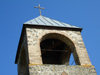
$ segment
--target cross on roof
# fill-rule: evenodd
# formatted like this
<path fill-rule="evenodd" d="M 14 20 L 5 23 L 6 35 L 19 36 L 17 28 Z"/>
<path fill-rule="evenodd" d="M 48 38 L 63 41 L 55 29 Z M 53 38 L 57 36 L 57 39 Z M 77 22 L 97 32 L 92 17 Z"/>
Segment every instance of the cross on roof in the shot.
<path fill-rule="evenodd" d="M 41 9 L 46 9 L 41 7 L 40 8 L 40 3 L 39 5 L 34 7 L 34 8 L 38 8 L 40 13 L 40 17 L 41 15 Z"/>

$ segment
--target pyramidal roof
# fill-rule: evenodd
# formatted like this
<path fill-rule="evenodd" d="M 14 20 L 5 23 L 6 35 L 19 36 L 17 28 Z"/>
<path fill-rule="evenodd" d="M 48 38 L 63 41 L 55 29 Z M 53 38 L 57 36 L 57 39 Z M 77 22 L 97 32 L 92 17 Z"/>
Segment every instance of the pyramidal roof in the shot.
<path fill-rule="evenodd" d="M 47 17 L 41 16 L 39 16 L 31 20 L 24 23 L 24 24 L 33 25 L 46 26 L 52 26 L 57 27 L 61 27 L 74 28 L 80 28 L 69 24 L 64 23 L 53 19 L 51 19 Z"/>

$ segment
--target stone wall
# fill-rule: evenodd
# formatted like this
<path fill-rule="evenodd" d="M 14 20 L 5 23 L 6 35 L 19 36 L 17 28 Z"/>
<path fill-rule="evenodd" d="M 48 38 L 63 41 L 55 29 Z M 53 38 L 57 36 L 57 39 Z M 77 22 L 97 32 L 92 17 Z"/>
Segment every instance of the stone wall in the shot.
<path fill-rule="evenodd" d="M 26 28 L 26 33 L 24 34 L 23 41 L 21 45 L 19 58 L 18 61 L 18 75 L 96 75 L 96 73 L 95 69 L 92 65 L 89 58 L 87 51 L 83 42 L 82 37 L 80 31 L 63 30 L 51 29 L 47 29 L 31 28 Z M 43 40 L 46 34 L 47 35 L 50 34 L 57 34 L 61 35 L 61 37 L 57 36 L 57 38 L 61 39 L 67 43 L 66 39 L 69 39 L 71 42 L 71 47 L 75 46 L 75 50 L 74 48 L 73 51 L 74 57 L 76 62 L 79 62 L 79 64 L 77 64 L 81 66 L 73 66 L 59 65 L 44 65 L 42 62 L 41 52 L 40 45 L 41 40 Z M 21 55 L 22 50 L 24 47 L 25 51 L 24 49 L 26 56 L 24 56 L 26 62 L 26 66 L 22 67 L 22 64 L 19 62 L 24 61 L 20 58 L 24 55 Z M 28 67 L 27 68 L 27 69 L 24 68 Z M 25 71 L 26 70 L 28 71 Z"/>
<path fill-rule="evenodd" d="M 78 65 L 91 65 L 91 64 L 87 51 L 83 42 L 82 37 L 80 31 L 76 31 L 66 30 L 68 29 L 64 30 L 50 29 L 46 29 L 32 28 L 26 28 L 26 32 L 28 47 L 29 60 L 29 64 L 42 64 L 41 51 L 40 47 L 40 43 L 44 36 L 48 34 L 54 33 L 56 34 L 63 35 L 64 37 L 61 36 L 60 40 L 61 39 L 65 40 L 65 43 L 67 43 L 66 38 L 68 38 L 72 43 L 75 47 L 74 51 L 73 49 L 73 54 L 76 62 L 78 62 Z M 60 37 L 56 37 L 58 38 Z"/>
<path fill-rule="evenodd" d="M 28 57 L 29 59 L 28 54 L 27 42 L 26 33 L 24 31 L 24 37 L 23 37 L 21 46 L 20 50 L 19 57 L 17 65 L 18 71 L 18 75 L 29 75 L 29 67 L 28 69 L 29 60 Z"/>
<path fill-rule="evenodd" d="M 30 74 L 28 75 L 97 75 L 94 67 L 92 66 L 88 67 L 90 66 L 73 66 L 59 65 L 36 65 L 32 66 L 33 65 L 29 66 L 29 68 Z M 64 73 L 66 74 L 63 74 Z"/>

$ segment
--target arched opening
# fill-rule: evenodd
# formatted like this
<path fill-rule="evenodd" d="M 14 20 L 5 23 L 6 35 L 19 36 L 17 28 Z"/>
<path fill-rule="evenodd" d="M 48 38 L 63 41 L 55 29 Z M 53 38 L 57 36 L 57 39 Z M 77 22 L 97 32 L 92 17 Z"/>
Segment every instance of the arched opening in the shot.
<path fill-rule="evenodd" d="M 51 34 L 48 34 L 44 36 L 43 37 L 40 43 L 41 51 L 43 64 L 64 64 L 69 65 L 69 63 L 70 57 L 72 52 L 75 48 L 71 41 L 66 37 L 62 35 L 53 33 L 49 33 Z"/>

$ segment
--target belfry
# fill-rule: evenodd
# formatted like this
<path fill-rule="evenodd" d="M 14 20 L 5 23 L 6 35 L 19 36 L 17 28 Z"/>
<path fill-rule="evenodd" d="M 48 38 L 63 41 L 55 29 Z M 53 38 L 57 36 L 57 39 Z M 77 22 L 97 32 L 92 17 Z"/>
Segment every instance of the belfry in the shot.
<path fill-rule="evenodd" d="M 16 56 L 15 63 L 16 64 L 18 65 L 18 75 L 96 75 L 96 72 L 94 67 L 91 63 L 86 49 L 83 41 L 82 38 L 81 34 L 82 28 L 78 27 L 68 24 L 52 19 L 41 15 L 31 20 L 24 23 L 23 26 L 21 36 L 20 38 L 18 47 Z M 74 60 L 76 65 L 70 65 L 69 63 L 71 55 L 72 54 L 73 54 Z"/>

